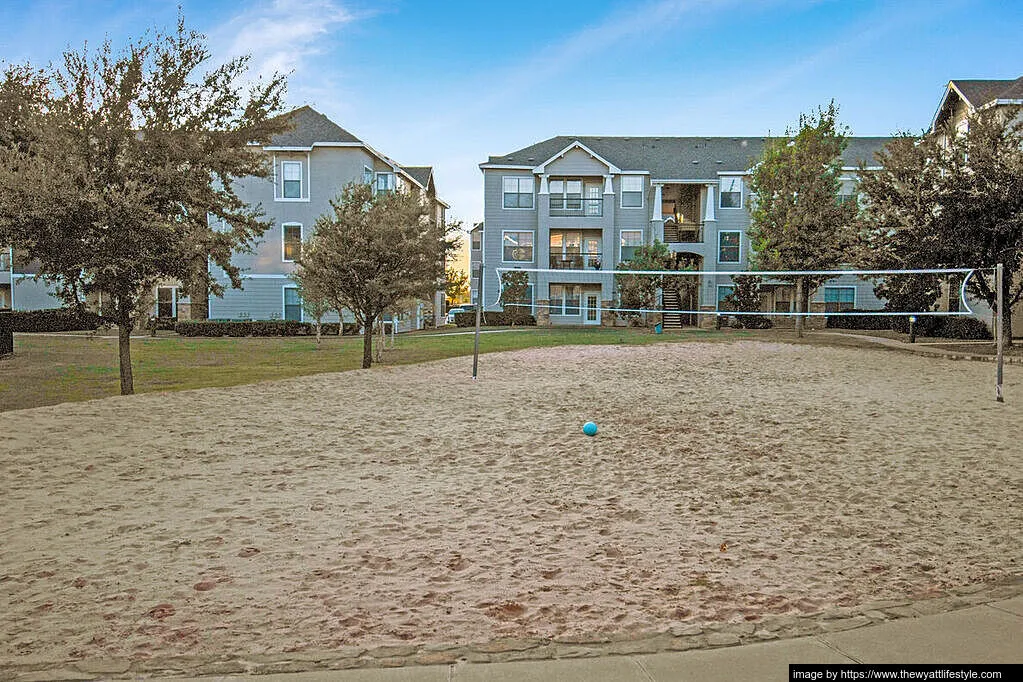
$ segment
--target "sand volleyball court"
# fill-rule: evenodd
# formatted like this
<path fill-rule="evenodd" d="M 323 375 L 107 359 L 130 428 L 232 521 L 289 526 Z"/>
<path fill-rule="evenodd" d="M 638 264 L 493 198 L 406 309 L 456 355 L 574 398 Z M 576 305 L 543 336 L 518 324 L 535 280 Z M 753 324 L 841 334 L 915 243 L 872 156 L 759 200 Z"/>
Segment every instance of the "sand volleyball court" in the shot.
<path fill-rule="evenodd" d="M 776 614 L 803 614 L 875 600 L 922 598 L 956 587 L 1018 575 L 1023 561 L 1023 376 L 1017 366 L 1006 367 L 1007 404 L 993 402 L 992 364 L 938 360 L 875 350 L 737 342 L 636 347 L 567 347 L 482 356 L 480 383 L 468 379 L 471 359 L 317 376 L 249 386 L 107 399 L 0 414 L 3 456 L 0 460 L 0 667 L 88 658 L 271 654 L 356 646 L 479 642 L 502 637 L 545 637 L 663 630 L 679 623 L 750 622 Z M 589 418 L 601 427 L 595 439 L 580 433 Z"/>

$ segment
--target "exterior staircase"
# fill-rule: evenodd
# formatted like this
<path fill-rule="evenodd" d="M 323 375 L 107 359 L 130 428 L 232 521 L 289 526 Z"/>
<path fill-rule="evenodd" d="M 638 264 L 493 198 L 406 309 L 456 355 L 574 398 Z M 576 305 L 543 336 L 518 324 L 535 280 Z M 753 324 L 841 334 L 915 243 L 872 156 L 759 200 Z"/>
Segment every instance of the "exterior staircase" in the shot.
<path fill-rule="evenodd" d="M 677 291 L 669 290 L 662 290 L 662 322 L 664 330 L 683 330 L 682 314 L 678 312 L 671 312 L 681 310 L 680 298 Z"/>

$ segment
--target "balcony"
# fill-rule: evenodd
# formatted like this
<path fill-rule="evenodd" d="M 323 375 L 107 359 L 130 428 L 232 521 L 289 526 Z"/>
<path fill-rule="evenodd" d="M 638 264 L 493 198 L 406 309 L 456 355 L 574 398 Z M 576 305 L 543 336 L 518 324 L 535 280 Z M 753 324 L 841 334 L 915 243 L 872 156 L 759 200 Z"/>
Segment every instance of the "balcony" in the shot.
<path fill-rule="evenodd" d="M 563 269 L 580 270 L 587 269 L 600 270 L 602 266 L 602 254 L 598 253 L 564 253 L 560 254 L 551 254 L 550 259 L 550 269 Z"/>
<path fill-rule="evenodd" d="M 664 239 L 665 243 L 703 243 L 703 222 L 685 221 L 676 223 L 674 220 L 669 218 L 664 225 Z"/>
<path fill-rule="evenodd" d="M 550 197 L 550 215 L 558 217 L 570 216 L 587 217 L 603 217 L 603 198 L 590 198 L 555 196 Z"/>

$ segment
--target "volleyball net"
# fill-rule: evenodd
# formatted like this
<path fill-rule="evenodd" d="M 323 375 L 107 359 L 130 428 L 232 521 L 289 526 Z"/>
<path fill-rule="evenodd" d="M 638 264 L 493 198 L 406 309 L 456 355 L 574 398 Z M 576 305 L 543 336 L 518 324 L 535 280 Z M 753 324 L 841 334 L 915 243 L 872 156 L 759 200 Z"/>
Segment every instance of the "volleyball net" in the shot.
<path fill-rule="evenodd" d="M 995 268 L 940 268 L 885 270 L 779 270 L 775 271 L 667 270 L 618 270 L 496 267 L 498 285 L 483 310 L 510 308 L 544 309 L 576 314 L 586 306 L 576 300 L 582 292 L 601 291 L 600 312 L 628 315 L 671 313 L 686 315 L 793 317 L 871 316 L 886 317 L 968 317 L 978 315 L 968 295 L 969 284 L 979 277 L 993 277 Z M 733 294 L 736 286 L 750 278 L 758 279 L 756 286 L 765 291 L 774 291 L 781 287 L 791 287 L 798 277 L 821 283 L 808 289 L 826 288 L 849 290 L 862 288 L 850 276 L 866 284 L 865 280 L 900 280 L 905 286 L 919 288 L 945 286 L 959 291 L 957 305 L 941 309 L 886 309 L 882 300 L 874 298 L 877 308 L 859 308 L 839 292 L 835 300 L 814 301 L 824 304 L 824 310 L 797 310 L 793 298 L 781 299 L 792 303 L 787 310 L 776 305 L 770 310 L 755 308 L 733 298 L 724 305 L 720 294 L 723 288 Z M 508 295 L 509 288 L 542 286 L 550 292 L 546 297 Z M 710 300 L 700 290 L 706 277 L 714 288 Z M 510 282 L 510 278 L 524 278 L 525 282 Z M 845 277 L 842 282 L 831 282 Z"/>

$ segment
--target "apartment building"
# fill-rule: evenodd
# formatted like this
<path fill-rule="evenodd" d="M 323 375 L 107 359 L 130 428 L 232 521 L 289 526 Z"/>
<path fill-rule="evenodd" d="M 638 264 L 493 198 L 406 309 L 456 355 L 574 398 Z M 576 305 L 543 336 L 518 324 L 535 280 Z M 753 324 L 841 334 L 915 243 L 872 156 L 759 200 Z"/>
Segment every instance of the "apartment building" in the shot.
<path fill-rule="evenodd" d="M 484 222 L 478 238 L 473 232 L 473 252 L 482 263 L 484 309 L 499 309 L 500 287 L 496 267 L 543 270 L 531 273 L 528 304 L 540 325 L 611 325 L 617 316 L 602 312 L 615 306 L 614 278 L 603 273 L 632 257 L 636 247 L 658 240 L 666 243 L 674 258 L 673 267 L 718 272 L 749 270 L 749 171 L 763 149 L 765 138 L 715 137 L 617 137 L 557 136 L 504 155 L 492 156 L 480 165 L 484 178 Z M 714 312 L 733 288 L 730 275 L 704 275 L 687 299 L 663 299 L 665 326 L 713 324 L 714 316 L 675 311 Z M 870 284 L 850 275 L 826 282 L 811 298 L 811 311 L 881 308 Z M 842 159 L 841 201 L 856 200 L 856 173 L 863 161 L 868 168 L 887 138 L 851 138 Z M 764 310 L 794 311 L 794 289 L 788 283 L 766 282 Z M 479 280 L 474 280 L 473 300 L 479 297 Z"/>
<path fill-rule="evenodd" d="M 231 289 L 229 280 L 221 268 L 211 267 L 210 275 L 225 287 L 224 295 L 196 303 L 179 293 L 180 287 L 172 281 L 155 288 L 152 314 L 163 318 L 200 319 L 304 320 L 298 289 L 288 276 L 294 271 L 303 240 L 310 236 L 318 217 L 331 211 L 330 202 L 348 182 L 370 183 L 377 192 L 403 191 L 420 192 L 438 221 L 444 222 L 448 205 L 438 197 L 431 166 L 402 166 L 306 105 L 285 115 L 293 127 L 261 148 L 273 168 L 269 178 L 250 177 L 237 180 L 236 193 L 247 205 L 260 207 L 271 225 L 251 252 L 234 254 L 232 262 L 242 268 L 243 289 Z M 32 265 L 21 262 L 6 263 L 0 258 L 0 266 L 7 265 L 10 283 L 5 289 L 0 273 L 0 308 L 4 302 L 15 309 L 28 310 L 61 307 L 61 302 L 48 284 L 33 277 Z M 436 323 L 443 324 L 443 291 L 438 291 L 432 306 L 422 305 L 404 314 L 396 321 L 400 330 L 420 328 L 426 324 L 425 313 L 432 310 Z M 97 297 L 89 306 L 101 310 L 103 298 Z M 337 321 L 336 314 L 324 321 Z"/>

